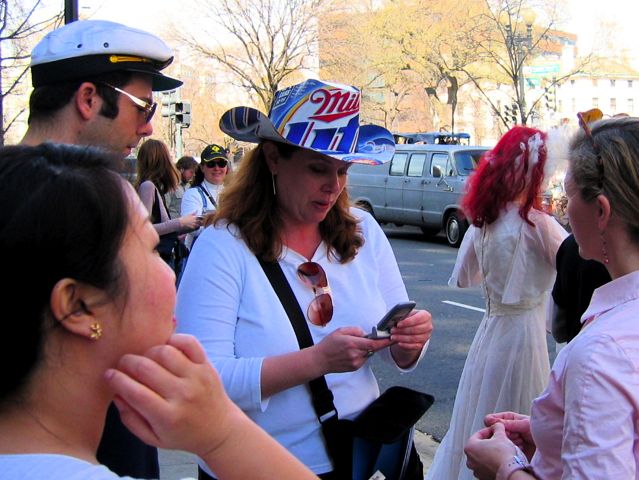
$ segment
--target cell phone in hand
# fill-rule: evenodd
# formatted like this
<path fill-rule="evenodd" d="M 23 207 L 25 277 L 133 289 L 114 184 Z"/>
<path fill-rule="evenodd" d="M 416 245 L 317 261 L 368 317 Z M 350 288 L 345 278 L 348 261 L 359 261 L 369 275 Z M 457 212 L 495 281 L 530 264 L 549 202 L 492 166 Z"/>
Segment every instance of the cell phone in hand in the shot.
<path fill-rule="evenodd" d="M 408 316 L 416 306 L 416 302 L 412 301 L 400 302 L 390 309 L 372 330 L 370 334 L 366 335 L 366 338 L 377 339 L 382 339 L 390 337 L 390 330 L 399 322 Z"/>

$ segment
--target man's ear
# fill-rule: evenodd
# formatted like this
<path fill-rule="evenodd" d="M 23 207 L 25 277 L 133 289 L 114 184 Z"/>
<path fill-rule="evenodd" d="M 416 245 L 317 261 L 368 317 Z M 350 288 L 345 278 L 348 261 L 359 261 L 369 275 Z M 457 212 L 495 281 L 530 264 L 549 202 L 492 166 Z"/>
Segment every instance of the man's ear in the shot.
<path fill-rule="evenodd" d="M 100 290 L 81 283 L 69 278 L 65 278 L 58 281 L 51 292 L 50 301 L 50 306 L 54 319 L 70 332 L 88 338 L 95 339 L 96 329 L 100 329 L 100 336 L 102 332 L 102 325 L 92 305 L 103 304 L 104 294 Z"/>
<path fill-rule="evenodd" d="M 610 202 L 605 195 L 599 194 L 596 199 L 598 209 L 597 212 L 597 226 L 600 231 L 605 231 L 609 223 L 612 212 Z"/>
<path fill-rule="evenodd" d="M 89 120 L 97 115 L 100 111 L 103 100 L 98 94 L 95 84 L 90 82 L 83 82 L 76 92 L 74 97 L 76 109 L 83 120 Z"/>
<path fill-rule="evenodd" d="M 277 175 L 280 161 L 279 153 L 277 147 L 273 142 L 267 141 L 262 146 L 265 158 L 270 171 L 273 175 Z"/>

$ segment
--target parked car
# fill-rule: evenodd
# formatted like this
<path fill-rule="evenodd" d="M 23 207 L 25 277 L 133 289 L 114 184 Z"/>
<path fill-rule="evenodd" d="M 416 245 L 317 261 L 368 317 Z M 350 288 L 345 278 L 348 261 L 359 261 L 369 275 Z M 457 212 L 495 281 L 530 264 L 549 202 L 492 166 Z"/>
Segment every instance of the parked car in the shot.
<path fill-rule="evenodd" d="M 419 226 L 425 235 L 434 235 L 444 229 L 448 243 L 454 247 L 459 247 L 469 224 L 460 211 L 460 200 L 465 191 L 466 181 L 476 166 L 482 154 L 487 151 L 489 147 L 473 146 L 429 144 L 424 145 L 397 145 L 395 154 L 391 162 L 381 165 L 353 164 L 349 170 L 348 188 L 350 197 L 356 205 L 368 211 L 381 223 L 393 223 L 397 225 L 412 225 Z"/>

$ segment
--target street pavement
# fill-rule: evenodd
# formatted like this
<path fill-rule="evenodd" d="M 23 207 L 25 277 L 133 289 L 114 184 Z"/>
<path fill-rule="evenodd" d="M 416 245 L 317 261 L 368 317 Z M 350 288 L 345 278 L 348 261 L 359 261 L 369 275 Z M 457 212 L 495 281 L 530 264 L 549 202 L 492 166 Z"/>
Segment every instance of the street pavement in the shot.
<path fill-rule="evenodd" d="M 195 456 L 185 452 L 164 450 L 160 450 L 160 467 L 161 471 L 160 480 L 184 480 L 197 479 L 197 466 Z M 414 439 L 416 448 L 424 465 L 424 473 L 430 467 L 438 444 L 430 435 L 417 431 L 416 430 Z"/>

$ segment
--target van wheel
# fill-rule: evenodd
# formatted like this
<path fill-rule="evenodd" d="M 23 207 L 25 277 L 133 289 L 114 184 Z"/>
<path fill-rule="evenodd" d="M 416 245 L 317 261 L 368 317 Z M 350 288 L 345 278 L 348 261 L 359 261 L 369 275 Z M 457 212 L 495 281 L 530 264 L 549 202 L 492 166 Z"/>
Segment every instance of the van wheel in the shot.
<path fill-rule="evenodd" d="M 448 244 L 452 247 L 458 248 L 462 241 L 465 233 L 468 227 L 466 220 L 460 219 L 457 213 L 453 211 L 447 218 L 445 228 L 446 237 Z"/>

